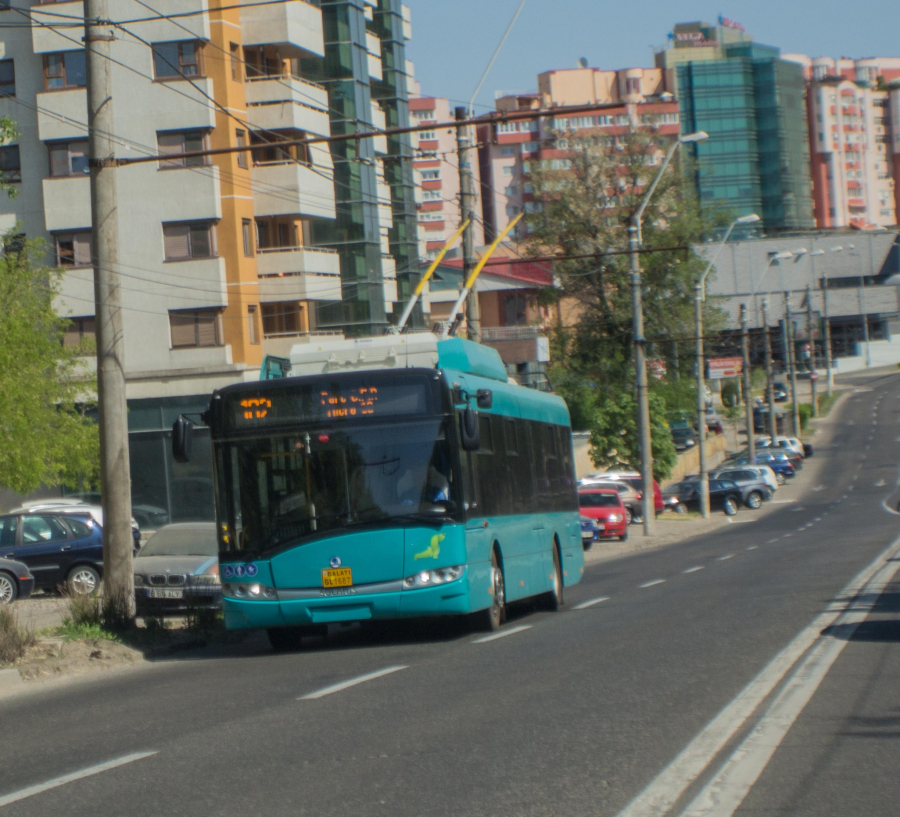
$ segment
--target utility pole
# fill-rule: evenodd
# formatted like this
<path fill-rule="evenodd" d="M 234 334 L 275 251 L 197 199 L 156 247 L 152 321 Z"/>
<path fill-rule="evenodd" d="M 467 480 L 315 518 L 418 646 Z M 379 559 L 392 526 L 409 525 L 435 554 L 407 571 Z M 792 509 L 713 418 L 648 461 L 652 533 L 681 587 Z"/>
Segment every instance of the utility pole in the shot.
<path fill-rule="evenodd" d="M 799 436 L 800 432 L 799 412 L 796 371 L 794 325 L 790 310 L 789 292 L 785 289 L 783 293 L 785 313 L 785 335 L 787 343 L 786 350 L 790 381 L 792 408 L 792 427 L 794 437 Z"/>
<path fill-rule="evenodd" d="M 810 283 L 807 287 L 807 336 L 810 347 L 810 360 L 809 364 L 810 386 L 812 413 L 812 417 L 818 417 L 817 398 L 817 381 L 815 344 L 812 333 L 813 323 L 812 296 L 812 286 Z"/>
<path fill-rule="evenodd" d="M 774 393 L 772 375 L 772 346 L 767 317 L 768 303 L 768 299 L 764 298 L 762 304 L 762 322 L 765 333 L 765 360 L 767 387 L 767 399 L 769 414 L 770 437 L 773 444 L 777 433 L 777 425 L 775 411 Z M 751 452 L 751 460 L 756 453 Z"/>
<path fill-rule="evenodd" d="M 870 342 L 867 315 L 865 305 L 865 276 L 860 276 L 860 287 L 858 291 L 859 303 L 859 307 L 862 318 L 863 337 L 866 351 L 866 359 L 865 364 L 867 369 L 871 367 L 871 357 Z"/>
<path fill-rule="evenodd" d="M 743 385 L 747 427 L 748 449 L 750 453 L 750 461 L 754 463 L 755 447 L 755 435 L 753 417 L 753 407 L 748 323 L 747 314 L 747 305 L 742 303 L 740 309 L 740 317 L 742 341 L 743 375 Z"/>
<path fill-rule="evenodd" d="M 476 263 L 474 241 L 475 203 L 474 180 L 470 161 L 471 141 L 469 126 L 464 124 L 458 124 L 456 129 L 457 151 L 460 185 L 460 222 L 470 221 L 469 226 L 463 231 L 463 282 L 467 281 Z M 480 307 L 476 283 L 466 301 L 466 317 L 468 339 L 480 343 L 481 335 Z M 459 106 L 454 109 L 457 122 L 464 122 L 467 118 L 467 107 Z M 451 322 L 456 319 L 456 315 L 450 315 Z"/>
<path fill-rule="evenodd" d="M 702 312 L 703 298 L 703 284 L 698 282 L 695 286 L 695 315 L 697 386 L 698 438 L 697 442 L 699 466 L 700 511 L 703 518 L 709 518 L 710 514 L 709 495 L 709 477 L 706 458 L 705 384 L 704 373 L 705 364 L 704 353 Z"/>
<path fill-rule="evenodd" d="M 103 521 L 104 594 L 123 623 L 133 617 L 134 599 L 132 558 L 131 490 L 127 418 L 123 325 L 118 267 L 117 193 L 114 142 L 110 136 L 115 130 L 112 113 L 111 66 L 110 55 L 113 31 L 109 23 L 107 0 L 85 0 L 84 4 L 92 237 L 92 260 L 94 277 L 101 482 Z"/>
<path fill-rule="evenodd" d="M 821 283 L 823 299 L 823 318 L 824 330 L 823 335 L 827 374 L 826 386 L 827 392 L 827 396 L 831 399 L 833 388 L 833 372 L 831 342 L 831 335 L 829 313 L 828 309 L 827 276 L 823 275 L 821 279 Z"/>

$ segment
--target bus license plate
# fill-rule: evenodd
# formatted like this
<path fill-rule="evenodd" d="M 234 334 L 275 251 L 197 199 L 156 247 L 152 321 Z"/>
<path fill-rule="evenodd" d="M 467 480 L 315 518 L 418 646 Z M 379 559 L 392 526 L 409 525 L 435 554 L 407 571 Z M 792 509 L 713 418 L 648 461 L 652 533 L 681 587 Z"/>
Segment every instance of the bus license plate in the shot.
<path fill-rule="evenodd" d="M 322 586 L 325 588 L 343 587 L 352 585 L 352 572 L 350 568 L 339 568 L 335 569 L 322 569 Z"/>
<path fill-rule="evenodd" d="M 183 590 L 179 589 L 173 589 L 151 588 L 149 592 L 149 598 L 176 599 L 183 599 Z"/>

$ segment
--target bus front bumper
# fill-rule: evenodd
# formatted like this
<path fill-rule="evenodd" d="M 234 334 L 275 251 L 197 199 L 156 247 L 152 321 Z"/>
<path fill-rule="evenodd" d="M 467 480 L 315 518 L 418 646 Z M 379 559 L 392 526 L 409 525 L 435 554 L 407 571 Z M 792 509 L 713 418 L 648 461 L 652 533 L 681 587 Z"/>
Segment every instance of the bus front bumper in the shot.
<path fill-rule="evenodd" d="M 472 612 L 468 582 L 465 578 L 456 581 L 424 588 L 306 598 L 282 598 L 274 600 L 224 598 L 223 609 L 227 630 L 308 625 L 423 616 L 465 614 Z M 280 595 L 286 595 L 291 591 L 280 591 Z"/>

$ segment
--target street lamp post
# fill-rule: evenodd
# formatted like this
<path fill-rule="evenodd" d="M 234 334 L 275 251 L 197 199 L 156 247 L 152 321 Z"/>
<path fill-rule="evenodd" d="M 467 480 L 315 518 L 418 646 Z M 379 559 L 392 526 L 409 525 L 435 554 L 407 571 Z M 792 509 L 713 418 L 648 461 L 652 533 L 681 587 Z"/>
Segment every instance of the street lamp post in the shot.
<path fill-rule="evenodd" d="M 827 375 L 826 385 L 827 397 L 832 398 L 834 382 L 830 320 L 828 305 L 828 285 L 827 276 L 823 275 L 821 279 L 821 284 L 823 296 L 823 314 L 824 330 L 823 334 L 825 350 Z M 829 252 L 836 253 L 843 251 L 843 246 L 837 246 L 829 249 Z"/>
<path fill-rule="evenodd" d="M 760 222 L 760 217 L 754 213 L 732 221 L 695 287 L 695 326 L 696 348 L 697 387 L 698 437 L 698 450 L 700 487 L 700 508 L 703 518 L 709 518 L 710 513 L 709 494 L 709 479 L 706 458 L 705 387 L 705 369 L 703 334 L 702 305 L 705 300 L 705 282 L 717 259 L 735 227 L 739 224 L 750 224 Z"/>
<path fill-rule="evenodd" d="M 704 141 L 709 135 L 701 131 L 681 137 L 671 145 L 659 170 L 630 221 L 629 227 L 630 277 L 633 313 L 633 334 L 636 386 L 638 407 L 637 412 L 641 468 L 643 528 L 645 537 L 652 535 L 655 525 L 655 502 L 653 482 L 653 468 L 649 408 L 649 389 L 647 373 L 645 340 L 644 335 L 640 263 L 639 252 L 642 240 L 641 231 L 643 213 L 659 182 L 680 144 Z"/>
<path fill-rule="evenodd" d="M 776 421 L 774 403 L 774 391 L 772 385 L 771 346 L 771 339 L 769 333 L 767 319 L 767 298 L 763 303 L 763 324 L 765 328 L 766 336 L 767 363 L 766 367 L 767 373 L 767 394 L 769 407 L 770 427 L 770 434 L 773 443 L 776 435 Z M 794 254 L 789 251 L 773 251 L 770 255 L 767 265 L 759 282 L 760 286 L 772 265 L 777 262 L 781 271 L 783 284 L 783 270 L 781 270 L 781 261 L 793 258 Z M 788 347 L 788 340 L 786 335 L 784 339 L 786 354 Z M 756 452 L 750 452 L 752 456 Z"/>

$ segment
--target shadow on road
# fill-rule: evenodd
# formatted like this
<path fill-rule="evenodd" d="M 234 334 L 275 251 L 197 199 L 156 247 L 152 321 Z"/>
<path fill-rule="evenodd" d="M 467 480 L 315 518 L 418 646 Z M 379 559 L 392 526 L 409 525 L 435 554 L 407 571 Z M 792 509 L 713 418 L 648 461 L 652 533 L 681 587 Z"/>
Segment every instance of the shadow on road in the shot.
<path fill-rule="evenodd" d="M 821 634 L 845 640 L 863 642 L 900 643 L 900 582 L 894 582 L 874 600 L 871 595 L 861 595 L 854 601 L 848 599 L 848 609 L 852 610 L 854 605 L 874 602 L 871 612 L 865 621 L 858 625 L 842 624 L 832 626 L 824 629 Z"/>

